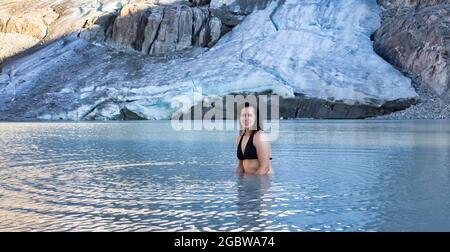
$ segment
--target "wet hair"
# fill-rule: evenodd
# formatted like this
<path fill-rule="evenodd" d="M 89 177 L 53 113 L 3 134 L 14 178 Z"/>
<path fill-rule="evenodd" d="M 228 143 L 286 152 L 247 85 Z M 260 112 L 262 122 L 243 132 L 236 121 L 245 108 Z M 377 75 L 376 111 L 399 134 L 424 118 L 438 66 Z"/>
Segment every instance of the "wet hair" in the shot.
<path fill-rule="evenodd" d="M 262 122 L 260 119 L 260 113 L 258 105 L 254 105 L 249 103 L 250 102 L 245 102 L 243 107 L 240 108 L 239 115 L 239 121 L 243 109 L 246 108 L 252 107 L 256 113 L 256 122 L 255 120 L 256 126 L 256 131 L 262 130 L 263 128 Z M 240 132 L 240 134 L 243 134 L 244 130 L 245 129 L 241 129 Z"/>

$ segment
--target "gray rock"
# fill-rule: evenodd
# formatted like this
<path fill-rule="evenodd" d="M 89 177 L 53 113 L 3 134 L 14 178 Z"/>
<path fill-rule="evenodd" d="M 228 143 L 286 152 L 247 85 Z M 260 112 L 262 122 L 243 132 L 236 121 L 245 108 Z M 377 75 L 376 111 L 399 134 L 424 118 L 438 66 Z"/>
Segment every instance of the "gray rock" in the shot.
<path fill-rule="evenodd" d="M 200 32 L 204 33 L 205 27 L 207 25 L 207 21 L 210 14 L 208 9 L 206 8 L 193 8 L 193 45 L 198 46 L 204 46 L 203 38 L 204 37 L 200 36 Z M 199 40 L 201 39 L 202 41 Z"/>
<path fill-rule="evenodd" d="M 179 17 L 177 26 L 178 30 L 178 36 L 176 44 L 176 51 L 182 50 L 188 48 L 192 45 L 193 23 L 193 15 L 192 10 L 190 7 L 184 6 L 178 6 L 177 10 Z"/>
<path fill-rule="evenodd" d="M 81 31 L 79 37 L 80 37 L 86 40 L 103 42 L 110 38 L 112 33 L 112 26 L 117 16 L 117 12 L 108 12 L 110 13 L 105 13 L 99 16 L 95 16 L 94 18 L 87 20 L 83 28 L 86 30 Z"/>
<path fill-rule="evenodd" d="M 228 26 L 235 26 L 241 22 L 245 17 L 251 13 L 256 10 L 260 10 L 265 9 L 272 0 L 211 0 L 210 7 L 213 15 L 219 17 L 222 22 L 223 23 Z"/>
<path fill-rule="evenodd" d="M 189 0 L 189 2 L 190 2 L 195 6 L 201 6 L 210 4 L 211 0 Z"/>
<path fill-rule="evenodd" d="M 435 93 L 441 96 L 448 96 L 450 87 L 450 1 L 439 0 L 425 1 L 417 0 L 413 1 L 395 0 L 378 1 L 384 6 L 388 8 L 383 15 L 383 22 L 381 27 L 373 34 L 374 44 L 374 49 L 378 54 L 404 72 L 420 77 L 420 84 L 430 86 Z"/>
<path fill-rule="evenodd" d="M 207 47 L 213 46 L 219 39 L 222 34 L 222 24 L 220 19 L 211 15 L 207 7 L 192 7 L 185 5 L 156 6 L 143 4 L 130 4 L 124 6 L 119 13 L 112 12 L 103 14 L 86 21 L 83 31 L 80 32 L 80 37 L 90 41 L 105 42 L 117 48 L 121 48 L 130 49 L 142 52 L 143 54 L 158 55 L 163 55 L 187 49 L 194 46 Z"/>
<path fill-rule="evenodd" d="M 149 13 L 146 11 L 150 6 L 143 4 L 130 4 L 124 6 L 121 10 L 118 16 L 115 20 L 113 25 L 112 34 L 112 41 L 117 44 L 128 48 L 137 50 L 141 52 L 143 39 L 143 34 Z"/>
<path fill-rule="evenodd" d="M 180 14 L 177 9 L 173 8 L 165 8 L 163 18 L 161 22 L 159 30 L 155 41 L 150 49 L 149 54 L 156 55 L 164 54 L 166 53 L 175 51 L 177 47 L 176 43 L 177 45 L 179 30 L 178 24 L 179 25 Z"/>
<path fill-rule="evenodd" d="M 211 17 L 208 23 L 209 29 L 209 40 L 208 47 L 212 47 L 219 39 L 221 35 L 221 28 L 222 24 L 220 19 L 216 17 Z"/>
<path fill-rule="evenodd" d="M 147 19 L 147 24 L 144 31 L 144 40 L 142 48 L 142 53 L 146 54 L 150 54 L 150 50 L 154 43 L 158 34 L 164 14 L 164 8 L 162 7 L 156 7 L 151 9 L 151 12 Z"/>
<path fill-rule="evenodd" d="M 203 27 L 200 32 L 198 38 L 198 45 L 204 47 L 211 47 L 217 42 L 220 37 L 221 29 L 221 21 L 218 17 L 212 17 L 207 20 L 207 22 Z"/>
<path fill-rule="evenodd" d="M 441 4 L 450 4 L 450 0 L 377 0 L 379 4 L 388 9 L 393 8 L 403 7 L 416 8 L 420 8 L 429 6 L 433 6 Z"/>
<path fill-rule="evenodd" d="M 361 104 L 350 105 L 340 101 L 332 102 L 322 99 L 306 97 L 303 95 L 297 94 L 295 97 L 289 98 L 280 97 L 278 110 L 279 116 L 285 119 L 305 118 L 324 119 L 359 119 L 373 117 L 391 113 L 405 109 L 418 102 L 410 99 L 401 99 L 388 102 L 379 107 Z M 221 115 L 224 117 L 218 119 L 236 120 L 237 110 L 236 110 L 239 105 L 234 108 L 234 113 L 227 112 L 225 98 L 219 98 L 212 101 L 204 100 L 198 103 L 182 116 L 185 118 L 200 120 L 213 108 L 222 110 Z M 267 110 L 268 119 L 272 118 L 270 114 L 271 108 L 270 95 L 267 103 L 262 103 Z M 127 119 L 130 113 L 126 113 L 123 117 Z M 199 114 L 195 114 L 195 111 L 203 111 Z M 264 94 L 266 93 L 254 93 L 254 95 Z M 242 93 L 244 98 L 248 93 Z"/>

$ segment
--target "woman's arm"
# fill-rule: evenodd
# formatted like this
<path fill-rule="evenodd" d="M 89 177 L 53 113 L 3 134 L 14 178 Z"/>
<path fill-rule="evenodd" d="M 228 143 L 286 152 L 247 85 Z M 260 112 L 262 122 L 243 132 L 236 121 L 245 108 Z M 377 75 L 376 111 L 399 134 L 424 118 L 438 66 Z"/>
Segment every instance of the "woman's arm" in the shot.
<path fill-rule="evenodd" d="M 242 160 L 238 160 L 238 163 L 236 167 L 236 173 L 240 174 L 244 173 L 243 161 Z"/>
<path fill-rule="evenodd" d="M 243 161 L 238 159 L 238 163 L 236 167 L 236 173 L 240 174 L 244 173 Z M 238 135 L 236 139 L 236 146 L 240 145 L 239 144 L 239 140 L 240 136 Z"/>
<path fill-rule="evenodd" d="M 256 170 L 256 174 L 265 174 L 269 173 L 270 169 L 270 158 L 271 148 L 270 143 L 267 138 L 266 136 L 263 132 L 259 132 L 255 134 L 254 143 L 257 151 L 258 159 L 260 165 L 257 171 Z"/>

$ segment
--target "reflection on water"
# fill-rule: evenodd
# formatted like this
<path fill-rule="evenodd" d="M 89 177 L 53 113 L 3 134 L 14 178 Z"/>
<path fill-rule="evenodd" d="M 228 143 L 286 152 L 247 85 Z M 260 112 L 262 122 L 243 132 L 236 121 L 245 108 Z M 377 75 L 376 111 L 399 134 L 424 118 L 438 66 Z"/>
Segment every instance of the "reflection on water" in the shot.
<path fill-rule="evenodd" d="M 263 229 L 264 225 L 264 218 L 263 213 L 269 211 L 271 197 L 270 196 L 270 175 L 254 176 L 256 175 L 240 175 L 238 178 L 238 182 L 237 186 L 238 190 L 238 198 L 237 202 L 239 217 L 238 225 L 243 228 L 254 227 L 254 231 L 261 231 L 258 229 Z"/>
<path fill-rule="evenodd" d="M 93 231 L 357 231 L 450 231 L 450 121 L 439 120 L 397 121 L 307 121 L 282 121 L 280 138 L 272 144 L 272 164 L 276 173 L 269 176 L 238 176 L 233 172 L 236 162 L 234 141 L 236 132 L 226 131 L 173 131 L 169 122 L 41 123 L 0 123 L 0 231 Z"/>

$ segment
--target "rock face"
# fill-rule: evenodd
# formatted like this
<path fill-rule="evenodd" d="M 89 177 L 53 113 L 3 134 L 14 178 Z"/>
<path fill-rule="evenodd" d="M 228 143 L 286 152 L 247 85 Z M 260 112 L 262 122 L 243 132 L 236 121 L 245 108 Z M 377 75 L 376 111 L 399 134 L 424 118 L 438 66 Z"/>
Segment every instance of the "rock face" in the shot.
<path fill-rule="evenodd" d="M 30 11 L 22 13 L 17 16 L 11 16 L 4 13 L 0 15 L 0 33 L 15 33 L 32 36 L 38 39 L 43 39 L 47 34 L 47 28 L 57 17 L 58 19 L 58 14 L 51 8 L 42 8 L 44 9 Z"/>
<path fill-rule="evenodd" d="M 162 55 L 179 51 L 194 47 L 212 47 L 222 35 L 229 31 L 255 10 L 263 10 L 272 0 L 262 0 L 258 1 L 252 0 L 227 1 L 221 0 L 190 0 L 191 5 L 181 2 L 170 5 L 158 5 L 153 1 L 147 1 L 127 4 L 119 9 L 96 16 L 86 22 L 79 37 L 92 41 L 105 42 L 117 48 L 131 49 L 152 55 Z"/>
<path fill-rule="evenodd" d="M 370 36 L 380 25 L 380 9 L 375 0 L 320 0 L 250 1 L 211 1 L 209 6 L 197 1 L 196 5 L 185 2 L 167 0 L 170 4 L 158 5 L 148 1 L 133 1 L 117 9 L 112 1 L 111 8 L 106 5 L 96 5 L 86 0 L 82 9 L 84 25 L 92 25 L 92 33 L 80 32 L 80 37 L 86 36 L 100 42 L 92 43 L 78 37 L 78 33 L 58 39 L 28 55 L 9 61 L 3 66 L 4 74 L 0 76 L 0 119 L 98 120 L 127 118 L 154 119 L 169 119 L 175 111 L 188 111 L 206 97 L 222 97 L 229 94 L 269 93 L 282 96 L 281 115 L 289 117 L 338 118 L 362 118 L 402 109 L 414 102 L 417 96 L 408 79 L 374 52 Z M 217 28 L 227 26 L 220 17 L 214 14 L 214 9 L 229 10 L 238 13 L 250 13 L 227 34 Z M 181 53 L 175 57 L 156 57 L 143 54 L 155 55 L 176 50 Z M 145 53 L 137 54 L 104 45 L 113 44 Z M 71 8 L 60 13 L 78 13 Z M 54 22 L 69 20 L 64 15 Z"/>
<path fill-rule="evenodd" d="M 201 6 L 210 4 L 211 0 L 189 0 L 189 2 L 190 2 L 195 6 Z"/>
<path fill-rule="evenodd" d="M 0 63 L 6 58 L 14 55 L 39 43 L 38 42 L 46 37 L 48 33 L 48 28 L 59 15 L 52 8 L 46 7 L 48 8 L 35 9 L 31 11 L 28 11 L 15 14 L 4 10 L 0 12 L 0 58 Z"/>
<path fill-rule="evenodd" d="M 80 37 L 101 42 L 108 42 L 117 47 L 121 47 L 131 49 L 142 52 L 143 54 L 158 55 L 162 55 L 190 48 L 194 46 L 205 47 L 212 47 L 218 40 L 222 34 L 222 24 L 220 19 L 211 15 L 208 7 L 192 7 L 184 4 L 180 4 L 169 6 L 162 6 L 140 3 L 142 4 L 129 4 L 124 6 L 119 13 L 112 12 L 104 14 L 87 21 L 85 26 L 85 30 L 81 32 Z M 202 4 L 204 2 L 196 2 L 196 4 Z"/>
<path fill-rule="evenodd" d="M 449 4 L 449 0 L 378 0 L 379 3 L 384 7 L 389 9 L 392 8 L 402 7 L 417 8 L 425 7 L 430 6 L 434 6 L 442 4 Z"/>
<path fill-rule="evenodd" d="M 380 4 L 387 9 L 383 14 L 383 21 L 382 25 L 376 32 L 373 37 L 375 51 L 385 59 L 402 71 L 419 78 L 419 82 L 423 85 L 427 85 L 438 95 L 450 102 L 450 0 L 379 0 Z"/>
<path fill-rule="evenodd" d="M 257 0 L 259 1 L 251 0 L 211 0 L 210 5 L 213 13 L 220 18 L 225 25 L 233 27 L 240 23 L 246 16 L 256 10 L 260 10 L 265 9 L 272 0 Z"/>

